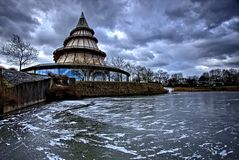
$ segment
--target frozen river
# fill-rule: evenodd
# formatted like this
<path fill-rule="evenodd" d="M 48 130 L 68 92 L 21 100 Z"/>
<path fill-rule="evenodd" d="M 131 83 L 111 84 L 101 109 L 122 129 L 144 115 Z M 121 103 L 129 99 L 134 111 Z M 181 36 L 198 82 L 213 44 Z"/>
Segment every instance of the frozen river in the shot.
<path fill-rule="evenodd" d="M 108 98 L 94 98 L 75 101 L 70 101 L 56 102 L 37 108 L 30 109 L 19 114 L 12 115 L 0 121 L 0 159 L 90 159 L 155 159 L 239 159 L 239 92 L 232 92 L 188 93 L 179 93 L 167 94 L 156 96 Z"/>

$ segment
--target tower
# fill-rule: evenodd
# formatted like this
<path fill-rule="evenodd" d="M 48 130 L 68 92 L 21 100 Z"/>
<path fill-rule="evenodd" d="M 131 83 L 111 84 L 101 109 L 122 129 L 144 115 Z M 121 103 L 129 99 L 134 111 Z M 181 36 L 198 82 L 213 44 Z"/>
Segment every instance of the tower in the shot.
<path fill-rule="evenodd" d="M 69 37 L 66 38 L 63 44 L 63 47 L 61 48 L 56 49 L 53 54 L 55 63 L 64 64 L 75 64 L 94 65 L 103 66 L 104 64 L 104 60 L 106 56 L 106 54 L 99 49 L 97 45 L 98 41 L 96 37 L 94 35 L 94 30 L 89 27 L 84 15 L 82 11 L 81 16 L 76 26 L 70 33 Z"/>
<path fill-rule="evenodd" d="M 128 81 L 130 74 L 122 69 L 106 65 L 104 61 L 106 54 L 98 48 L 97 44 L 98 42 L 97 38 L 94 35 L 94 30 L 90 28 L 87 22 L 83 13 L 83 11 L 75 28 L 71 31 L 69 36 L 64 40 L 63 47 L 57 49 L 53 52 L 53 56 L 55 63 L 44 64 L 40 64 L 23 69 L 25 72 L 32 73 L 44 75 L 48 75 L 49 73 L 61 75 L 65 75 L 69 77 L 74 78 L 78 81 Z"/>

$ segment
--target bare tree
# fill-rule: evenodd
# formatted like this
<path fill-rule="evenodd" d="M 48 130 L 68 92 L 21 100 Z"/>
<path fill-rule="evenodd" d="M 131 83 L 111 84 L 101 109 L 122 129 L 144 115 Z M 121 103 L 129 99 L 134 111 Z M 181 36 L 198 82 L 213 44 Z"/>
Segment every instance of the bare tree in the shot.
<path fill-rule="evenodd" d="M 146 81 L 149 82 L 153 82 L 153 78 L 155 74 L 150 68 L 146 68 L 146 74 L 145 72 L 146 76 Z"/>
<path fill-rule="evenodd" d="M 109 65 L 113 65 L 111 66 L 119 68 L 121 69 L 124 69 L 126 64 L 125 60 L 123 58 L 119 57 L 115 57 L 111 59 L 109 63 L 111 64 Z"/>
<path fill-rule="evenodd" d="M 146 68 L 139 65 L 137 66 L 135 66 L 135 75 L 136 75 L 133 80 L 133 81 L 140 82 L 143 80 L 143 74 L 145 69 Z"/>
<path fill-rule="evenodd" d="M 132 82 L 134 75 L 135 77 L 136 73 L 135 65 L 128 62 L 127 62 L 125 66 L 125 70 L 130 73 L 130 79 Z"/>
<path fill-rule="evenodd" d="M 134 74 L 133 81 L 140 82 L 152 82 L 154 77 L 154 72 L 149 68 L 148 68 L 138 65 L 139 66 L 135 66 L 134 70 L 135 69 L 134 73 L 135 72 Z"/>
<path fill-rule="evenodd" d="M 164 70 L 158 70 L 155 75 L 156 75 L 155 79 L 160 83 L 164 84 L 165 83 L 166 83 L 169 78 L 169 74 L 168 73 L 163 71 Z"/>
<path fill-rule="evenodd" d="M 12 39 L 8 40 L 8 41 L 2 48 L 0 54 L 5 56 L 8 59 L 6 60 L 12 64 L 13 64 L 19 65 L 19 69 L 21 72 L 22 66 L 32 63 L 35 60 L 37 59 L 38 51 L 34 48 L 32 47 L 30 43 L 24 42 L 18 35 L 14 35 L 13 34 Z"/>
<path fill-rule="evenodd" d="M 218 81 L 221 80 L 222 74 L 222 73 L 221 69 L 213 69 L 209 71 L 210 77 L 210 79 L 214 81 Z"/>
<path fill-rule="evenodd" d="M 179 73 L 175 73 L 171 75 L 171 78 L 174 79 L 178 80 L 183 78 L 183 75 L 180 71 Z"/>
<path fill-rule="evenodd" d="M 205 72 L 200 76 L 199 81 L 209 81 L 210 75 L 209 77 L 209 72 Z"/>

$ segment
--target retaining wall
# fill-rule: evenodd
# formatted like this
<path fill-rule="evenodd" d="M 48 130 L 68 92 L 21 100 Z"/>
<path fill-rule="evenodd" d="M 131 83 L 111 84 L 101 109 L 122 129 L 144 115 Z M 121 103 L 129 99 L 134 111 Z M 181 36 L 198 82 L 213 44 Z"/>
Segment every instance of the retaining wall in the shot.
<path fill-rule="evenodd" d="M 32 105 L 42 102 L 44 102 L 46 99 L 45 92 L 49 87 L 51 83 L 51 79 L 46 79 L 39 81 L 35 81 L 22 83 L 12 87 L 7 88 L 3 88 L 1 89 L 3 93 L 2 94 L 5 99 L 2 99 L 1 102 L 0 110 L 0 114 L 3 114 L 12 111 L 16 110 Z"/>
<path fill-rule="evenodd" d="M 150 95 L 166 93 L 167 91 L 158 83 L 146 83 L 126 82 L 109 82 L 91 81 L 86 82 L 82 81 L 84 82 L 77 82 L 75 87 L 77 96 L 80 97 L 92 97 L 111 96 L 120 96 L 139 95 Z"/>
<path fill-rule="evenodd" d="M 125 82 L 109 82 L 91 81 L 87 81 L 77 82 L 74 84 L 67 86 L 63 87 L 50 88 L 51 92 L 48 92 L 51 85 L 51 79 L 44 79 L 46 80 L 28 82 L 20 84 L 10 88 L 5 88 L 3 92 L 6 98 L 7 97 L 11 100 L 7 102 L 2 101 L 2 106 L 0 106 L 0 114 L 3 114 L 12 111 L 20 109 L 27 106 L 33 105 L 38 103 L 43 102 L 48 98 L 53 96 L 54 98 L 50 100 L 57 100 L 61 99 L 62 100 L 71 98 L 76 99 L 87 97 L 93 97 L 116 96 L 121 96 L 144 95 L 150 95 L 166 93 L 167 91 L 160 84 L 156 83 L 147 83 Z M 46 93 L 47 89 L 48 90 L 47 98 Z"/>

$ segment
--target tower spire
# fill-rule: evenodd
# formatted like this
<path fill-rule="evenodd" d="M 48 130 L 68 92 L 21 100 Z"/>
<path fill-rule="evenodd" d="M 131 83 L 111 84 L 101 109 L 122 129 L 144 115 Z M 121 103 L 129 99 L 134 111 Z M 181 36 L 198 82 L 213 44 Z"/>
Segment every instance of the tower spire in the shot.
<path fill-rule="evenodd" d="M 83 12 L 82 11 L 80 18 L 76 27 L 84 27 L 89 28 L 88 24 L 86 20 Z"/>

